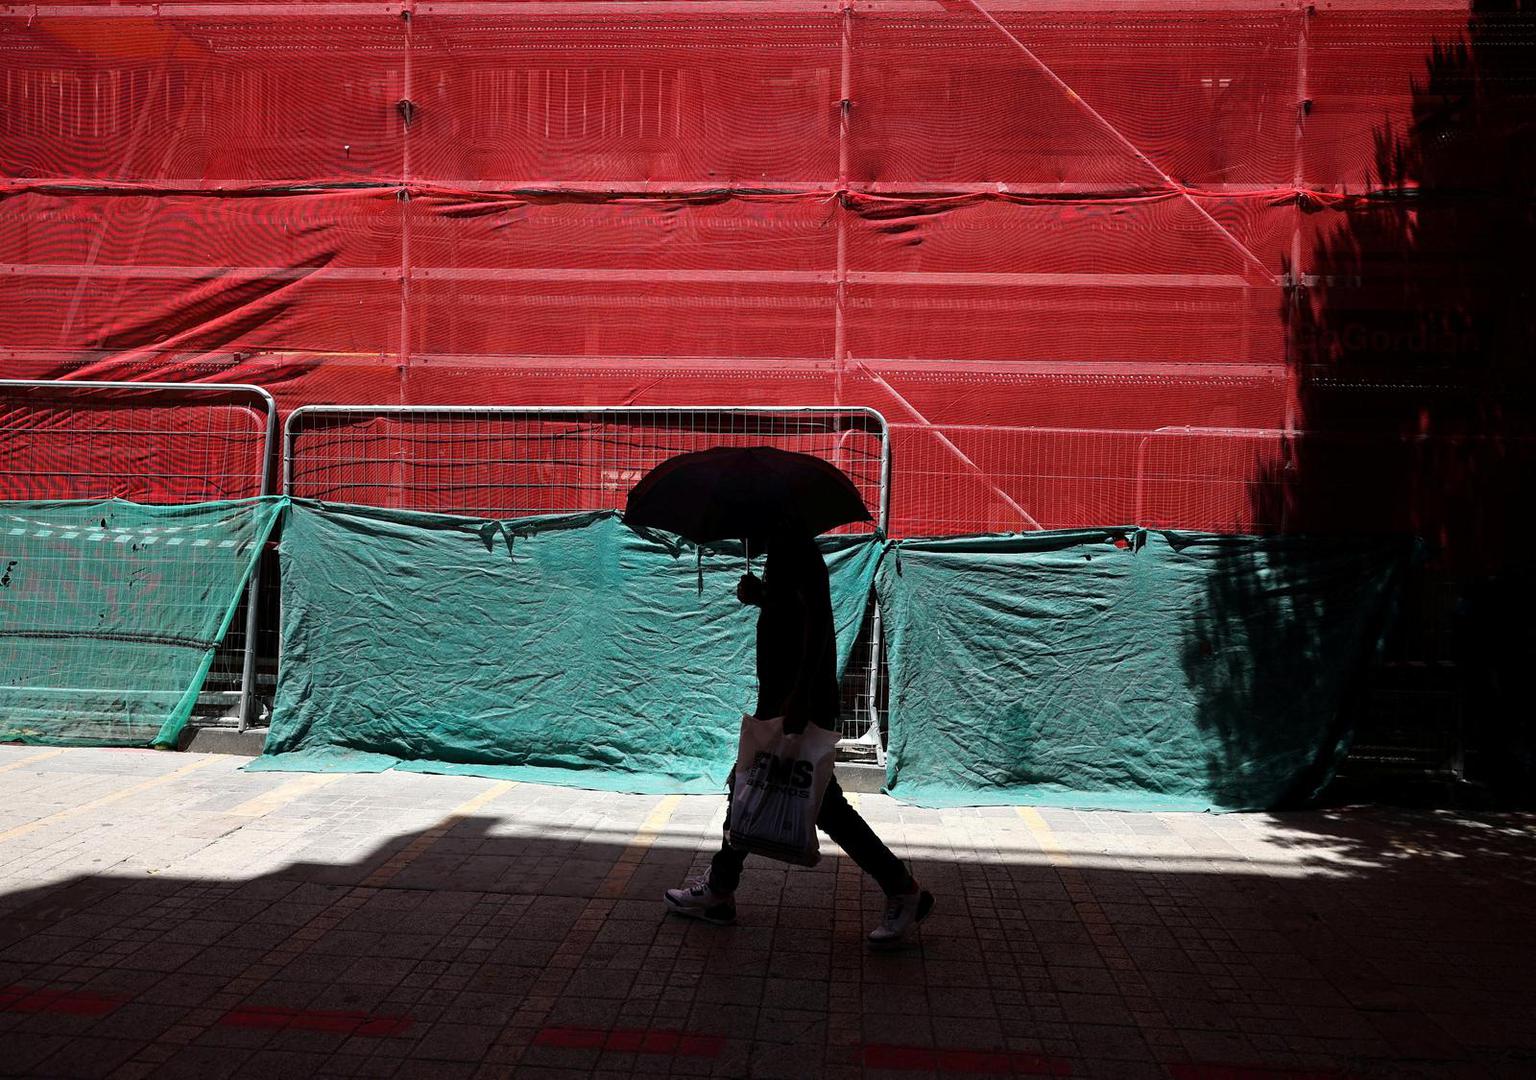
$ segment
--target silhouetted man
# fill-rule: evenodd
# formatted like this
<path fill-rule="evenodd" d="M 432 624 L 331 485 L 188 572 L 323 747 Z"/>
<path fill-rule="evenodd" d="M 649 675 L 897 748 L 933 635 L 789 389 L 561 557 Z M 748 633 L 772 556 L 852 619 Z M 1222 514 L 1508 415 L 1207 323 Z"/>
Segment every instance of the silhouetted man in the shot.
<path fill-rule="evenodd" d="M 763 579 L 746 574 L 737 586 L 739 600 L 760 607 L 757 629 L 758 718 L 782 717 L 785 732 L 796 734 L 812 723 L 835 731 L 841 707 L 836 662 L 836 638 L 827 568 L 813 537 L 785 529 L 769 539 Z M 871 942 L 879 944 L 895 942 L 931 911 L 933 896 L 919 887 L 904 864 L 884 844 L 848 802 L 835 777 L 830 780 L 816 822 L 886 892 L 887 904 L 882 924 L 868 935 Z M 747 854 L 725 842 L 713 858 L 709 874 L 686 887 L 666 891 L 668 907 L 676 913 L 723 925 L 735 921 L 734 896 Z"/>

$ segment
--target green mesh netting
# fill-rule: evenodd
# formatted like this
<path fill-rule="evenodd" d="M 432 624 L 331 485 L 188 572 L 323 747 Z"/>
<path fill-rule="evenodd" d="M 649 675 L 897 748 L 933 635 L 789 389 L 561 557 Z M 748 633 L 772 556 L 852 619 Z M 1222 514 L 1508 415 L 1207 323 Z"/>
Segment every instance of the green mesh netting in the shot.
<path fill-rule="evenodd" d="M 261 549 L 285 505 L 285 500 L 271 498 L 168 507 L 109 501 L 0 503 L 0 741 L 63 745 L 174 745 L 192 710 L 219 643 L 223 640 Z"/>
<path fill-rule="evenodd" d="M 1401 539 L 1212 536 L 1111 529 L 899 542 L 878 573 L 890 678 L 889 790 L 899 797 L 928 806 L 1024 803 L 1088 808 L 1205 810 L 1267 807 L 1324 783 L 1343 745 L 1337 708 L 1350 680 L 1365 668 L 1395 583 L 1414 546 Z"/>
<path fill-rule="evenodd" d="M 611 512 L 502 521 L 294 502 L 282 540 L 282 665 L 267 752 L 249 768 L 366 771 L 390 768 L 496 776 L 638 792 L 719 790 L 733 757 L 741 712 L 753 703 L 754 610 L 740 607 L 733 590 L 745 564 L 739 549 L 703 551 L 632 532 Z M 883 544 L 865 541 L 827 544 L 841 664 L 845 664 L 862 619 Z"/>

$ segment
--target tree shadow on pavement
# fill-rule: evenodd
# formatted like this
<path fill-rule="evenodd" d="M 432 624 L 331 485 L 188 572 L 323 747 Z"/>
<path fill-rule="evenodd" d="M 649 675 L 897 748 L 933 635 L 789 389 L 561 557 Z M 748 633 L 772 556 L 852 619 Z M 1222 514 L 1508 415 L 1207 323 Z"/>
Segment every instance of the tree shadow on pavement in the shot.
<path fill-rule="evenodd" d="M 735 927 L 717 928 L 663 914 L 659 893 L 707 864 L 697 834 L 594 833 L 578 840 L 519 834 L 516 818 L 464 817 L 393 838 L 354 863 L 299 862 L 246 880 L 217 874 L 90 874 L 0 897 L 0 1073 L 33 1076 L 435 1076 L 715 1075 L 732 1077 L 1085 1075 L 1100 1076 L 1528 1075 L 1536 1059 L 1536 931 L 1531 818 L 1284 814 L 1272 858 L 1232 848 L 1204 815 L 1082 815 L 1078 833 L 1064 812 L 1049 843 L 1007 808 L 945 817 L 950 826 L 991 837 L 975 850 L 905 848 L 940 904 L 910 949 L 872 952 L 862 938 L 879 913 L 879 895 L 840 854 L 811 871 L 750 862 Z M 1166 857 L 1113 855 L 1093 829 L 1109 827 L 1151 834 Z"/>

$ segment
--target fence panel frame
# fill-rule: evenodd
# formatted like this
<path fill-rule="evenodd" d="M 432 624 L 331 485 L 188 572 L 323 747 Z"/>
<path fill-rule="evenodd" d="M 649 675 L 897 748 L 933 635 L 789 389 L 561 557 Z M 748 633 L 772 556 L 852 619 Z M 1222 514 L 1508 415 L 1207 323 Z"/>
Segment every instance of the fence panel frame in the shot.
<path fill-rule="evenodd" d="M 294 450 L 298 429 L 309 417 L 359 415 L 383 417 L 436 416 L 450 418 L 458 416 L 551 417 L 600 417 L 612 415 L 757 415 L 792 417 L 796 415 L 835 417 L 840 416 L 865 416 L 877 425 L 881 451 L 875 526 L 883 536 L 888 532 L 890 503 L 891 451 L 888 421 L 878 410 L 865 406 L 738 406 L 734 405 L 600 406 L 556 406 L 468 405 L 310 404 L 293 409 L 284 422 L 282 440 L 282 490 L 292 496 Z"/>
<path fill-rule="evenodd" d="M 249 397 L 251 404 L 264 418 L 259 479 L 252 497 L 273 495 L 275 451 L 277 447 L 278 415 L 276 403 L 270 392 L 260 386 L 242 383 L 189 383 L 146 381 L 51 380 L 0 379 L 0 400 L 12 397 L 23 400 L 34 393 L 42 399 L 77 391 L 115 393 L 153 397 L 157 394 L 198 396 Z M 262 560 L 258 555 L 246 592 L 246 619 L 237 730 L 244 733 L 249 727 L 255 700 L 256 643 L 258 624 Z"/>
<path fill-rule="evenodd" d="M 786 405 L 759 406 L 747 405 L 566 406 L 466 405 L 303 405 L 289 413 L 282 428 L 282 491 L 294 497 L 294 468 L 297 444 L 305 423 L 315 417 L 442 418 L 477 417 L 526 418 L 531 419 L 569 417 L 577 421 L 629 416 L 635 418 L 697 415 L 711 417 L 759 416 L 784 419 L 799 417 L 832 419 L 861 417 L 868 421 L 880 444 L 874 528 L 876 536 L 885 537 L 889 532 L 892 476 L 890 426 L 882 412 L 868 406 Z M 869 660 L 865 678 L 867 726 L 863 734 L 855 738 L 844 734 L 843 745 L 872 747 L 878 765 L 884 767 L 885 755 L 878 704 L 882 627 L 879 603 L 874 603 L 869 625 Z"/>

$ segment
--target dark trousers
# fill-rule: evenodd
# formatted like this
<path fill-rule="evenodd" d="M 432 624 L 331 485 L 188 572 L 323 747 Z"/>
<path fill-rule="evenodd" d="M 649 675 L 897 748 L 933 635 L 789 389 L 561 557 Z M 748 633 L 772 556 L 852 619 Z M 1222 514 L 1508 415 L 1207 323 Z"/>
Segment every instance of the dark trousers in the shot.
<path fill-rule="evenodd" d="M 830 781 L 817 818 L 817 826 L 844 850 L 860 868 L 870 875 L 888 895 L 902 893 L 910 888 L 912 879 L 905 865 L 884 844 L 848 801 L 836 779 Z M 739 883 L 747 852 L 732 848 L 727 840 L 713 858 L 709 878 L 710 887 L 717 892 L 734 892 Z"/>

